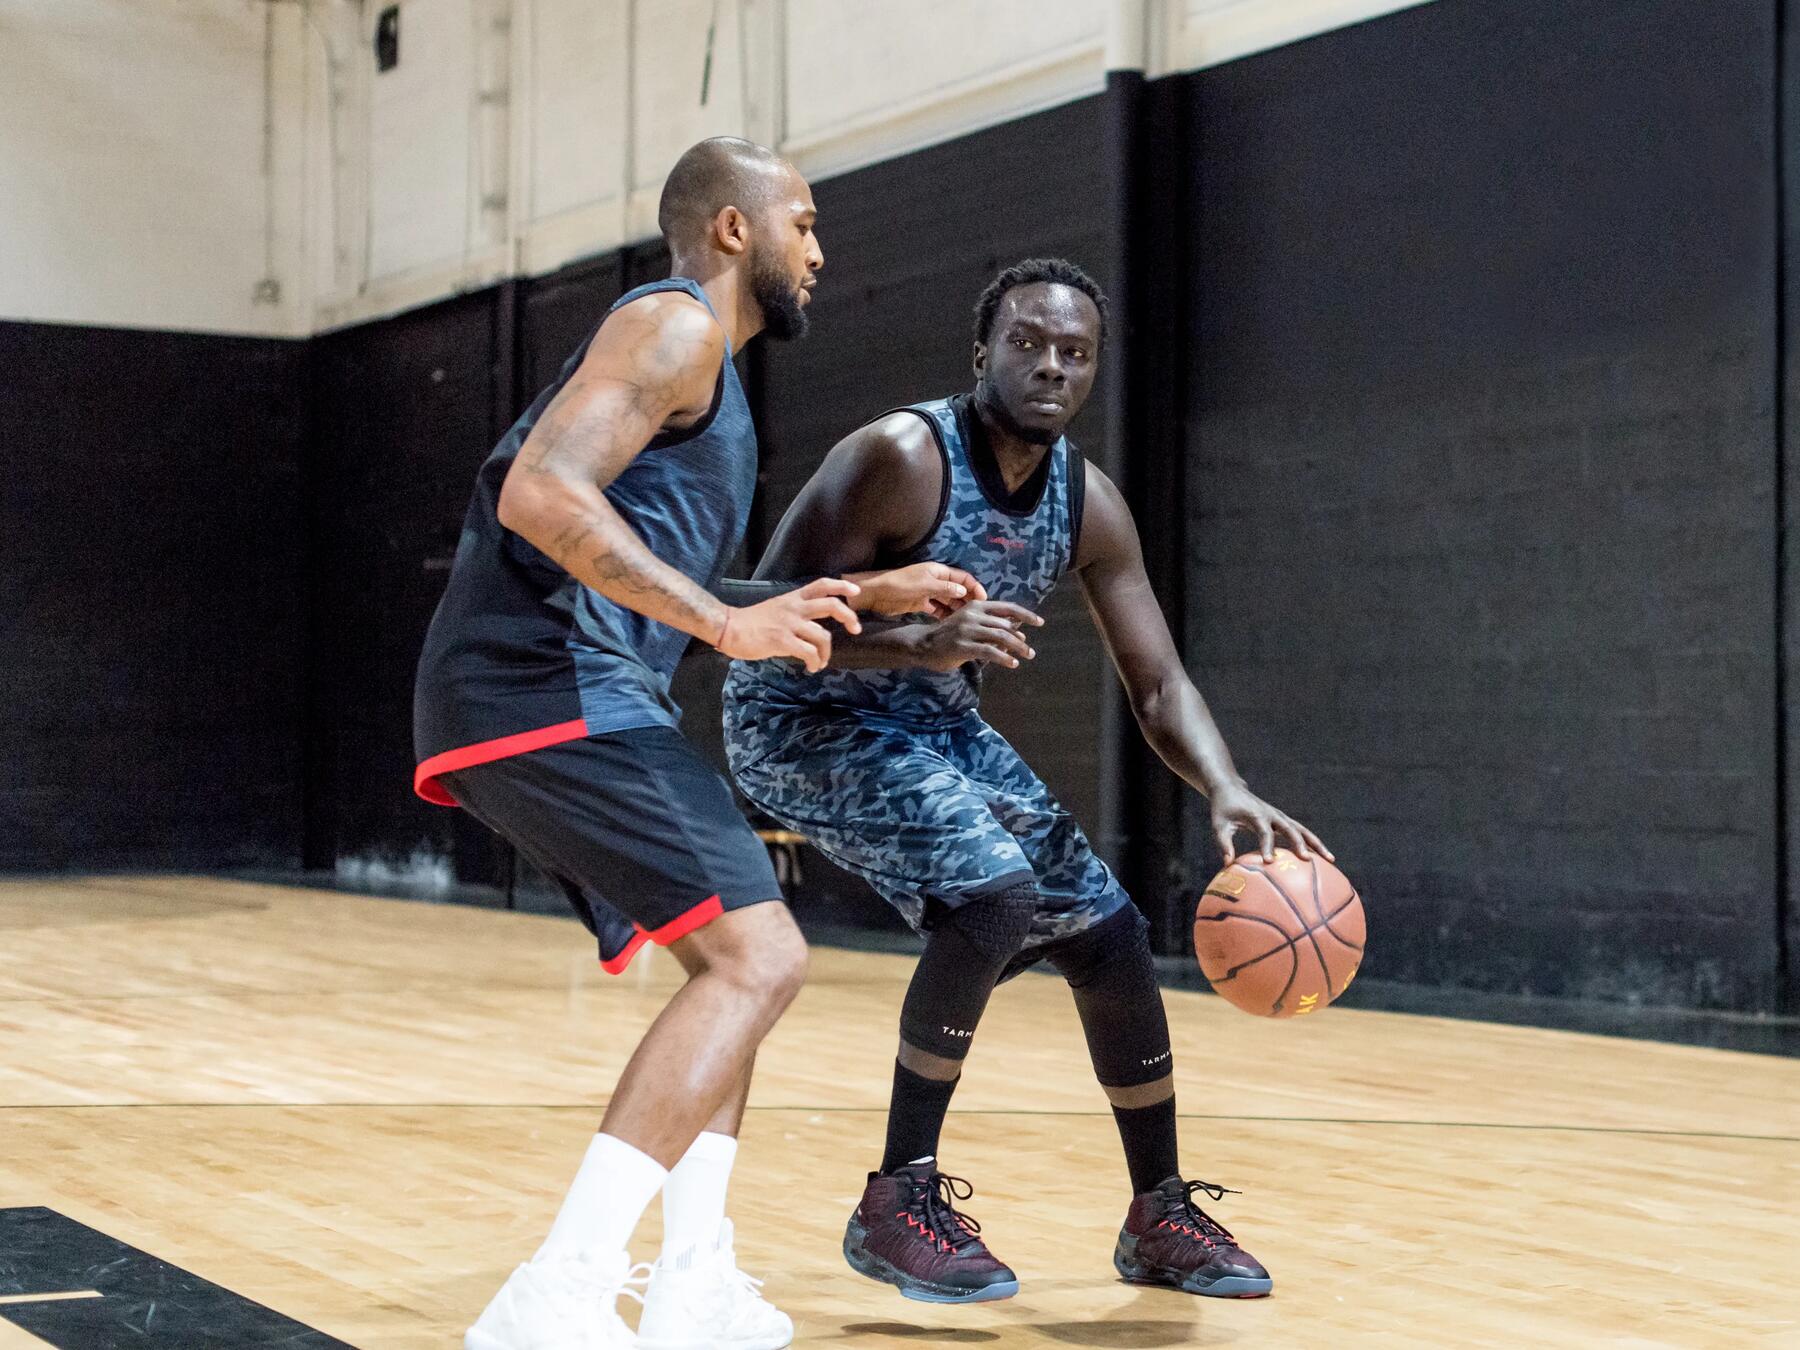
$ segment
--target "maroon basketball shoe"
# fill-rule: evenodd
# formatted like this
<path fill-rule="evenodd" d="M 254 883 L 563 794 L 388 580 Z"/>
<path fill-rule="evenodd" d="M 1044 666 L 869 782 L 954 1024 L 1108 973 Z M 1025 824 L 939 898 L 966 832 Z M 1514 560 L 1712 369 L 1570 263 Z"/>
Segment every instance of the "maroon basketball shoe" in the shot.
<path fill-rule="evenodd" d="M 1196 1294 L 1220 1297 L 1261 1297 L 1271 1293 L 1272 1281 L 1264 1267 L 1239 1247 L 1231 1233 L 1192 1202 L 1193 1193 L 1204 1190 L 1215 1202 L 1229 1192 L 1223 1187 L 1171 1177 L 1133 1200 L 1115 1250 L 1114 1266 L 1126 1281 L 1167 1286 Z"/>
<path fill-rule="evenodd" d="M 967 1181 L 938 1173 L 931 1162 L 910 1164 L 888 1173 L 871 1173 L 860 1204 L 848 1222 L 843 1249 L 847 1262 L 860 1274 L 895 1286 L 906 1298 L 935 1303 L 972 1303 L 1010 1298 L 1020 1287 L 1014 1272 L 992 1255 L 979 1238 L 980 1224 L 955 1209 L 954 1202 L 967 1199 L 973 1192 Z"/>

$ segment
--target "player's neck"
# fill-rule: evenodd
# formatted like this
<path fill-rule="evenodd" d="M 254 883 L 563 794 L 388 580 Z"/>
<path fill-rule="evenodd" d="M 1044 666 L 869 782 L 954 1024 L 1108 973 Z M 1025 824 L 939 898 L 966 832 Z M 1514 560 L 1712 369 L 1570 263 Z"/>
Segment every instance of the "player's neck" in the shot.
<path fill-rule="evenodd" d="M 741 269 L 729 266 L 719 267 L 678 256 L 671 264 L 671 276 L 694 281 L 701 287 L 725 330 L 733 352 L 740 351 L 745 343 L 762 331 L 765 322 L 762 311 L 742 281 Z"/>
<path fill-rule="evenodd" d="M 1005 427 L 988 407 L 979 391 L 970 402 L 971 414 L 979 424 L 976 434 L 982 435 L 999 469 L 1007 492 L 1015 492 L 1034 474 L 1050 447 L 1046 444 L 1027 440 Z"/>

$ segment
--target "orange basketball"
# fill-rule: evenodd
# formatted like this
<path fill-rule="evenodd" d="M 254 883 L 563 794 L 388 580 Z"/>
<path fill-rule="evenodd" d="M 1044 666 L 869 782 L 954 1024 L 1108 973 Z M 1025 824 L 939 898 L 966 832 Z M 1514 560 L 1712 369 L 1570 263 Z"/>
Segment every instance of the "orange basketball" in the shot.
<path fill-rule="evenodd" d="M 1194 923 L 1195 949 L 1201 968 L 1216 992 L 1240 1009 L 1256 1015 L 1282 1018 L 1308 1014 L 1328 1005 L 1348 987 L 1362 961 L 1366 932 L 1365 916 L 1360 897 L 1344 874 L 1319 854 L 1304 860 L 1287 849 L 1276 849 L 1273 863 L 1265 863 L 1259 853 L 1244 854 L 1212 878 L 1198 906 Z"/>

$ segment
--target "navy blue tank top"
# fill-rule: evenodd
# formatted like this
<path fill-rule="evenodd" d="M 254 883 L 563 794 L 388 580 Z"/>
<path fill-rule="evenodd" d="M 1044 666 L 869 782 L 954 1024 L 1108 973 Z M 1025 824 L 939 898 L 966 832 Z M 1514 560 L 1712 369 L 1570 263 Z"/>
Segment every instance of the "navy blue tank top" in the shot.
<path fill-rule="evenodd" d="M 1007 494 L 997 466 L 972 443 L 980 432 L 965 395 L 902 408 L 922 418 L 934 433 L 944 464 L 944 490 L 937 523 L 916 546 L 882 565 L 898 567 L 925 560 L 963 568 L 981 581 L 992 600 L 1011 602 L 1037 612 L 1073 563 L 1085 485 L 1085 462 L 1065 437 L 1050 446 L 1039 469 L 1016 494 Z M 796 661 L 733 662 L 727 682 L 727 737 L 733 736 L 741 719 L 787 709 L 825 709 L 922 728 L 953 722 L 978 708 L 983 666 L 970 662 L 952 671 L 828 669 L 813 676 Z"/>
<path fill-rule="evenodd" d="M 455 804 L 435 775 L 577 737 L 637 727 L 677 724 L 681 713 L 669 696 L 670 680 L 691 637 L 600 596 L 497 520 L 497 502 L 507 472 L 537 420 L 579 367 L 593 339 L 591 334 L 500 442 L 480 470 L 446 589 L 426 637 L 415 686 L 416 788 L 427 800 Z M 711 411 L 692 429 L 660 435 L 607 487 L 604 495 L 656 556 L 702 586 L 714 587 L 743 540 L 756 483 L 757 447 L 751 413 L 727 346 Z M 620 298 L 607 314 L 652 292 L 682 291 L 712 307 L 697 282 L 676 276 L 637 288 Z"/>

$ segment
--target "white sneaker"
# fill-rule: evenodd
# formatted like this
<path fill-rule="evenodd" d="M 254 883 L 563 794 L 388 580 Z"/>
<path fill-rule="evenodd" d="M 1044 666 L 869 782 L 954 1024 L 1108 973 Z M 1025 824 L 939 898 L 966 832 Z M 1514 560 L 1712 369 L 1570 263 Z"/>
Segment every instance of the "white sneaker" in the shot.
<path fill-rule="evenodd" d="M 695 1248 L 687 1268 L 668 1267 L 660 1261 L 652 1268 L 636 1341 L 640 1350 L 780 1350 L 793 1342 L 793 1321 L 762 1298 L 759 1292 L 762 1282 L 741 1272 L 736 1266 L 732 1224 L 726 1220 L 714 1249 Z"/>
<path fill-rule="evenodd" d="M 640 1295 L 626 1285 L 631 1273 L 627 1255 L 620 1251 L 608 1254 L 583 1254 L 567 1257 L 534 1260 L 518 1266 L 464 1337 L 464 1350 L 628 1350 L 635 1344 L 632 1332 L 615 1308 L 620 1294 L 639 1299 Z"/>

